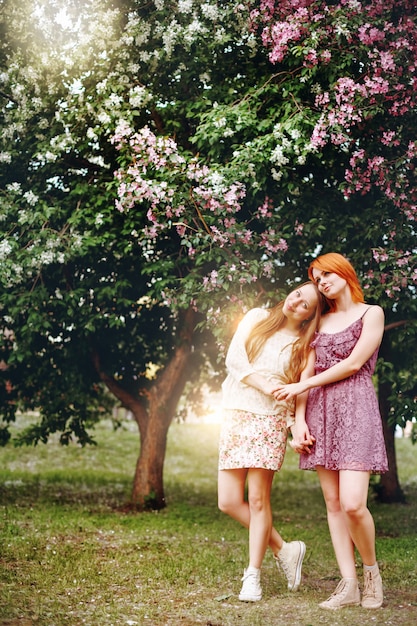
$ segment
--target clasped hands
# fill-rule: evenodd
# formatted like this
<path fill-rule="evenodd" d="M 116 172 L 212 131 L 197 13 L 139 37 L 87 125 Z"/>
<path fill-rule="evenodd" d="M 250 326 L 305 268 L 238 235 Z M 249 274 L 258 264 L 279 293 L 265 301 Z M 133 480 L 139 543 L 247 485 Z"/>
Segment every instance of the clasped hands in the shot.
<path fill-rule="evenodd" d="M 273 390 L 272 394 L 277 401 L 289 400 L 306 391 L 306 387 L 302 381 L 297 383 L 285 384 L 277 384 Z"/>
<path fill-rule="evenodd" d="M 310 454 L 313 446 L 315 442 L 315 438 L 310 433 L 306 423 L 293 426 L 295 430 L 291 429 L 293 438 L 289 443 L 293 450 L 298 453 L 305 453 Z M 308 389 L 307 385 L 301 381 L 297 383 L 283 384 L 274 384 L 269 387 L 268 392 L 278 401 L 288 400 L 302 393 Z"/>
<path fill-rule="evenodd" d="M 311 448 L 315 442 L 315 438 L 311 435 L 302 440 L 298 440 L 294 438 L 289 442 L 290 447 L 297 453 L 301 454 L 304 453 L 311 454 Z"/>

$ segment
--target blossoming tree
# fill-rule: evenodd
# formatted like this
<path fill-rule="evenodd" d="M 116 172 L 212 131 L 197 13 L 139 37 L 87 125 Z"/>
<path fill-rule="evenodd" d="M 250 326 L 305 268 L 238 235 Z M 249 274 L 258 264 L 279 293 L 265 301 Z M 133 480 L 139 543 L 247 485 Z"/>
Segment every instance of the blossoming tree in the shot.
<path fill-rule="evenodd" d="M 308 0 L 228 2 L 193 0 L 109 3 L 92 0 L 64 8 L 58 0 L 41 0 L 29 6 L 24 0 L 1 3 L 4 37 L 1 47 L 1 173 L 0 313 L 2 361 L 0 395 L 5 441 L 17 408 L 39 410 L 41 417 L 20 439 L 24 441 L 45 441 L 51 432 L 59 431 L 65 444 L 74 434 L 82 444 L 91 440 L 89 428 L 110 396 L 132 411 L 139 428 L 141 444 L 132 493 L 132 504 L 159 508 L 165 505 L 162 475 L 167 432 L 185 383 L 220 355 L 237 317 L 250 305 L 274 301 L 290 281 L 304 280 L 309 260 L 320 251 L 338 250 L 349 255 L 362 277 L 368 300 L 380 302 L 387 312 L 387 330 L 379 379 L 392 471 L 384 487 L 386 500 L 402 497 L 396 474 L 391 413 L 400 421 L 413 414 L 415 403 L 415 365 L 404 346 L 415 345 L 415 225 L 416 203 L 415 168 L 417 144 L 415 119 L 417 30 L 412 1 L 326 2 Z"/>

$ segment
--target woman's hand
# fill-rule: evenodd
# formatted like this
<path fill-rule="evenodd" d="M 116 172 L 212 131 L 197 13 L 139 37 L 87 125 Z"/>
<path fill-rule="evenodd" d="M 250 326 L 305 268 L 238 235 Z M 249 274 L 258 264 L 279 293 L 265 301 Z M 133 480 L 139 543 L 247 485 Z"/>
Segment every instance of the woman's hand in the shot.
<path fill-rule="evenodd" d="M 307 454 L 311 454 L 311 450 L 312 446 L 314 443 L 314 438 L 312 438 L 312 442 L 310 443 L 307 441 L 298 442 L 294 440 L 294 439 L 289 442 L 290 447 L 294 450 L 294 452 L 301 454 L 305 453 Z"/>
<path fill-rule="evenodd" d="M 255 372 L 242 379 L 242 382 L 253 387 L 268 396 L 274 396 L 274 391 L 277 387 L 277 382 L 271 381 L 262 375 Z"/>
<path fill-rule="evenodd" d="M 285 400 L 289 400 L 304 392 L 308 390 L 308 386 L 306 385 L 305 381 L 301 381 L 297 383 L 293 383 L 285 385 L 276 385 L 273 394 L 276 400 L 280 401 Z"/>
<path fill-rule="evenodd" d="M 301 425 L 296 423 L 291 429 L 291 431 L 293 438 L 291 442 L 290 440 L 290 445 L 294 451 L 300 454 L 304 453 L 311 454 L 311 449 L 315 442 L 315 438 L 310 433 L 307 425 L 304 421 Z"/>

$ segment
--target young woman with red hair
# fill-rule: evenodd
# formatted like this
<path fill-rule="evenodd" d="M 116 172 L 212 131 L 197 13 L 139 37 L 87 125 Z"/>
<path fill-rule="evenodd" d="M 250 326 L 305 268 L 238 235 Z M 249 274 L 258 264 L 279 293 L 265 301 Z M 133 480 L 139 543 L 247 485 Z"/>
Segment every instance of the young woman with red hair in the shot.
<path fill-rule="evenodd" d="M 383 602 L 382 582 L 376 559 L 374 522 L 367 505 L 370 473 L 384 473 L 388 468 L 381 418 L 372 378 L 384 329 L 384 313 L 380 306 L 366 304 L 355 270 L 347 259 L 338 253 L 329 253 L 318 257 L 311 263 L 308 273 L 328 302 L 329 311 L 321 317 L 319 329 L 312 344 L 313 349 L 299 383 L 277 386 L 275 397 L 279 400 L 297 398 L 295 425 L 292 429 L 293 437 L 292 448 L 301 454 L 300 468 L 317 470 L 326 504 L 329 528 L 336 557 L 342 578 L 334 593 L 319 605 L 323 608 L 336 609 L 344 606 L 361 604 L 365 608 L 379 608 Z M 364 586 L 361 600 L 355 565 L 355 547 L 360 554 L 364 569 Z"/>

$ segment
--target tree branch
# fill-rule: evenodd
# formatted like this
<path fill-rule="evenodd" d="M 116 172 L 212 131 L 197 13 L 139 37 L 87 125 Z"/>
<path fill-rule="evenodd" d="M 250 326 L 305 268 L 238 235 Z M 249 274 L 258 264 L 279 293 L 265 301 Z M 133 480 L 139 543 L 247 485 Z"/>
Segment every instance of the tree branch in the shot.
<path fill-rule="evenodd" d="M 399 321 L 390 323 L 390 324 L 385 325 L 384 329 L 385 331 L 386 332 L 393 329 L 398 327 L 407 325 L 410 321 L 411 320 L 401 320 Z"/>

